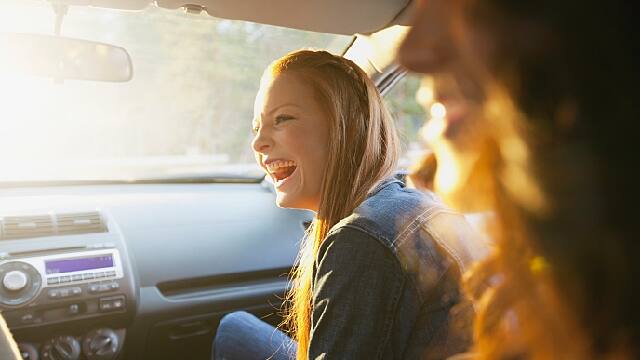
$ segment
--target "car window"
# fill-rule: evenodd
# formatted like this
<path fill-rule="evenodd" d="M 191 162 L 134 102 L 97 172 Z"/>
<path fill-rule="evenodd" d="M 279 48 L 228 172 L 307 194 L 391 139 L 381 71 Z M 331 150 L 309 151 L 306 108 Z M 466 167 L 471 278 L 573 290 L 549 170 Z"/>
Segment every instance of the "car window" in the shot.
<path fill-rule="evenodd" d="M 420 130 L 428 119 L 428 115 L 423 108 L 417 101 L 417 95 L 419 91 L 422 76 L 414 74 L 407 74 L 384 95 L 385 102 L 394 119 L 400 137 L 401 153 L 399 164 L 400 170 L 405 170 L 419 159 L 418 158 L 428 150 L 428 147 L 421 138 L 420 134 Z"/>
<path fill-rule="evenodd" d="M 125 84 L 66 80 L 62 82 L 49 79 L 22 76 L 0 71 L 0 94 L 3 104 L 0 109 L 0 181 L 49 180 L 95 180 L 169 178 L 185 176 L 260 177 L 261 173 L 255 164 L 250 148 L 253 102 L 262 71 L 271 61 L 292 50 L 308 47 L 339 53 L 351 42 L 352 37 L 308 32 L 247 22 L 218 19 L 205 15 L 196 15 L 151 6 L 142 11 L 121 11 L 90 7 L 70 7 L 63 21 L 61 35 L 108 43 L 126 48 L 131 55 L 133 66 L 133 79 Z M 52 34 L 55 23 L 54 12 L 49 1 L 3 0 L 0 4 L 0 32 Z"/>

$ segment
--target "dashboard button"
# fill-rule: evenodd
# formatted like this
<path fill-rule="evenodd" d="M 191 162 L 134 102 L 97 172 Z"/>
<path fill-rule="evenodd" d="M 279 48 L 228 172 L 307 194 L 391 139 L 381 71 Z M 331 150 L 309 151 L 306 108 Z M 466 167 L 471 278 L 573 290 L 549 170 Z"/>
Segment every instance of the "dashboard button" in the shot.
<path fill-rule="evenodd" d="M 76 275 L 72 275 L 72 281 L 81 281 L 83 278 L 82 274 L 74 274 Z"/>
<path fill-rule="evenodd" d="M 72 288 L 71 289 L 71 294 L 75 296 L 75 295 L 79 295 L 82 294 L 82 289 L 79 287 L 74 287 Z"/>
<path fill-rule="evenodd" d="M 71 282 L 71 277 L 69 276 L 61 276 L 60 279 L 59 283 L 66 283 Z"/>
<path fill-rule="evenodd" d="M 124 306 L 124 300 L 122 299 L 114 299 L 113 302 L 113 309 L 116 310 L 122 309 Z"/>
<path fill-rule="evenodd" d="M 107 273 L 106 271 L 106 276 L 109 277 L 114 277 L 116 276 L 116 272 L 114 271 L 108 271 Z"/>
<path fill-rule="evenodd" d="M 119 289 L 119 284 L 114 282 L 110 283 L 94 284 L 89 284 L 88 291 L 91 293 L 100 293 L 113 291 Z"/>
<path fill-rule="evenodd" d="M 117 297 L 103 298 L 100 299 L 99 308 L 101 312 L 116 311 L 121 310 L 125 308 L 125 296 L 115 296 Z"/>
<path fill-rule="evenodd" d="M 105 277 L 106 274 L 103 272 L 97 272 L 96 274 L 95 272 L 95 277 L 96 279 Z"/>
<path fill-rule="evenodd" d="M 31 323 L 34 319 L 34 317 L 33 313 L 27 313 L 21 316 L 21 322 L 25 324 Z"/>
<path fill-rule="evenodd" d="M 59 290 L 49 290 L 48 293 L 48 297 L 52 299 L 56 299 L 61 297 L 60 294 Z"/>
<path fill-rule="evenodd" d="M 59 283 L 59 277 L 52 277 L 47 279 L 47 284 L 50 285 L 54 285 Z"/>
<path fill-rule="evenodd" d="M 68 306 L 67 313 L 70 315 L 75 315 L 79 314 L 80 310 L 80 308 L 79 304 L 71 304 Z"/>
<path fill-rule="evenodd" d="M 59 289 L 59 295 L 62 299 L 63 298 L 67 297 L 71 295 L 70 290 L 69 288 L 62 288 L 64 289 Z"/>
<path fill-rule="evenodd" d="M 82 274 L 82 276 L 84 280 L 94 279 L 95 277 L 96 276 L 92 273 L 86 273 Z"/>
<path fill-rule="evenodd" d="M 111 301 L 102 301 L 101 299 L 100 306 L 100 310 L 103 311 L 111 311 L 113 306 Z"/>

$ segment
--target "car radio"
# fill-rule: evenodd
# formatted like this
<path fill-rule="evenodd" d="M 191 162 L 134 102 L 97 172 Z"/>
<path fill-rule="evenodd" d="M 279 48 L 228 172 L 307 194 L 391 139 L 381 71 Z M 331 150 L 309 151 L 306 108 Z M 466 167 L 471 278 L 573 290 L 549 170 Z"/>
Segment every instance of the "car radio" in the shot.
<path fill-rule="evenodd" d="M 55 254 L 23 258 L 16 258 L 6 261 L 0 261 L 0 306 L 13 308 L 23 306 L 33 301 L 41 303 L 70 297 L 80 295 L 86 290 L 89 294 L 104 292 L 117 289 L 118 283 L 113 281 L 123 277 L 122 263 L 117 249 L 113 248 L 61 254 Z M 40 296 L 43 292 L 46 296 Z"/>
<path fill-rule="evenodd" d="M 0 260 L 0 309 L 10 327 L 15 328 L 35 326 L 103 315 L 110 313 L 124 313 L 131 304 L 133 295 L 129 279 L 126 275 L 119 249 L 114 247 L 105 247 L 62 253 L 53 253 L 24 256 L 14 256 Z"/>

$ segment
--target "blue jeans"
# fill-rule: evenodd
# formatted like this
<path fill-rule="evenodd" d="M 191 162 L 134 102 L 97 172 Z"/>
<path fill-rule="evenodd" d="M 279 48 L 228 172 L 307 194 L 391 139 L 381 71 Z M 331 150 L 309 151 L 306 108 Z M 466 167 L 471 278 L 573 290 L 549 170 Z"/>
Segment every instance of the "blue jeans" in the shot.
<path fill-rule="evenodd" d="M 297 344 L 281 331 L 257 318 L 253 315 L 243 311 L 239 311 L 225 315 L 221 320 L 212 346 L 212 360 L 288 360 L 295 359 Z"/>

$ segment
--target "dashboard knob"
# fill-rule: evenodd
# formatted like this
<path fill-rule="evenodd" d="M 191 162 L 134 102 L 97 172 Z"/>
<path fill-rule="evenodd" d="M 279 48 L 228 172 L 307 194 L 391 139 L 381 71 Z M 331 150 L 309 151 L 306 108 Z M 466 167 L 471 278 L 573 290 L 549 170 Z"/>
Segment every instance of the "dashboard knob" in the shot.
<path fill-rule="evenodd" d="M 3 285 L 7 290 L 14 291 L 18 291 L 26 287 L 28 278 L 24 272 L 17 270 L 8 272 L 3 279 Z"/>
<path fill-rule="evenodd" d="M 42 277 L 36 268 L 32 265 L 26 262 L 18 261 L 11 261 L 0 263 L 0 306 L 21 306 L 33 300 L 37 295 L 42 285 Z"/>
<path fill-rule="evenodd" d="M 80 344 L 73 336 L 60 336 L 47 341 L 41 350 L 41 358 L 44 360 L 78 360 L 80 357 L 80 353 L 81 349 Z"/>
<path fill-rule="evenodd" d="M 39 360 L 39 354 L 37 349 L 33 344 L 27 343 L 19 343 L 18 346 L 22 359 L 27 360 Z"/>
<path fill-rule="evenodd" d="M 116 358 L 120 349 L 121 344 L 120 339 L 117 333 L 111 329 L 107 328 L 102 328 L 93 330 L 86 335 L 83 344 L 83 352 L 88 360 L 110 360 Z"/>

